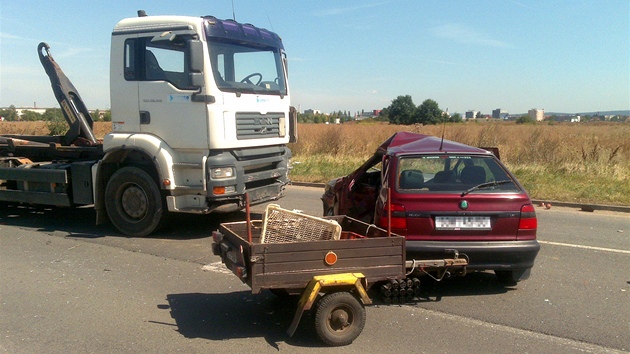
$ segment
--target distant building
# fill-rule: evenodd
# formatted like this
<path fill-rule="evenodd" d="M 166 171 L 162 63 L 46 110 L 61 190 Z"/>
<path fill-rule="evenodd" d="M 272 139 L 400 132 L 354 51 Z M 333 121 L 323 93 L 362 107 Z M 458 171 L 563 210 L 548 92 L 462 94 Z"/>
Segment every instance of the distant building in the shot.
<path fill-rule="evenodd" d="M 529 117 L 537 121 L 543 121 L 544 119 L 544 109 L 530 109 L 528 112 Z"/>
<path fill-rule="evenodd" d="M 492 118 L 497 119 L 502 119 L 504 120 L 508 118 L 509 114 L 507 110 L 503 110 L 503 109 L 498 108 L 494 110 L 492 110 Z"/>
<path fill-rule="evenodd" d="M 22 107 L 24 108 L 16 108 L 16 112 L 20 117 L 23 115 L 24 111 L 31 111 L 40 114 L 44 114 L 47 109 L 48 108 L 38 108 L 34 107 L 32 108 L 26 107 Z"/>
<path fill-rule="evenodd" d="M 465 113 L 465 118 L 468 119 L 475 119 L 479 117 L 480 113 L 480 111 L 470 110 Z"/>
<path fill-rule="evenodd" d="M 317 114 L 321 114 L 321 111 L 319 110 L 310 109 L 306 109 L 305 111 L 304 109 L 304 114 L 313 114 L 313 115 Z"/>

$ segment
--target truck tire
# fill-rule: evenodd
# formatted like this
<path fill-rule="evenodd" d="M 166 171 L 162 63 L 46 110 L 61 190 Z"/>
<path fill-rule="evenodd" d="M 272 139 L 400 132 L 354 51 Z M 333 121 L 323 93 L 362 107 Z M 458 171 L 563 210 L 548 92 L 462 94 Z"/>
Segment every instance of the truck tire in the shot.
<path fill-rule="evenodd" d="M 164 215 L 164 209 L 160 192 L 155 182 L 148 173 L 138 167 L 124 167 L 114 173 L 108 181 L 105 192 L 105 206 L 110 220 L 119 231 L 129 236 L 142 237 L 149 235 L 159 227 Z"/>
<path fill-rule="evenodd" d="M 315 324 L 317 333 L 320 339 L 325 343 L 331 346 L 341 346 L 351 344 L 360 334 L 364 327 L 366 319 L 365 309 L 355 296 L 347 292 L 335 292 L 323 296 L 317 305 L 315 317 Z"/>

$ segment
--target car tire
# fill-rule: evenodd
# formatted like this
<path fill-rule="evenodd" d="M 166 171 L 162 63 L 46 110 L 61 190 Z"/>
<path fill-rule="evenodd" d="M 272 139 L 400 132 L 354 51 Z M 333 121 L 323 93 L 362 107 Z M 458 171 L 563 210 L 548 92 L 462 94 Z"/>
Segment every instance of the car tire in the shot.
<path fill-rule="evenodd" d="M 512 270 L 508 271 L 504 270 L 495 270 L 494 272 L 499 282 L 505 285 L 515 285 L 517 284 L 519 279 L 516 277 L 518 276 L 517 272 L 516 272 Z"/>

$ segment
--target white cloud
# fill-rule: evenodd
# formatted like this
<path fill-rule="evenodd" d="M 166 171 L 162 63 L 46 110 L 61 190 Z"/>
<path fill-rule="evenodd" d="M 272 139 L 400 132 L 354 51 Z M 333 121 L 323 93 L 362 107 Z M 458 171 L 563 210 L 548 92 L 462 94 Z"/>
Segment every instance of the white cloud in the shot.
<path fill-rule="evenodd" d="M 319 11 L 314 14 L 316 16 L 331 16 L 344 14 L 349 12 L 353 12 L 359 10 L 371 8 L 379 6 L 390 3 L 391 1 L 389 2 L 371 3 L 354 6 L 346 7 L 340 7 L 332 8 L 325 10 Z"/>
<path fill-rule="evenodd" d="M 451 40 L 457 43 L 463 44 L 487 46 L 492 47 L 514 47 L 510 44 L 496 39 L 491 38 L 485 34 L 469 26 L 454 23 L 435 27 L 430 30 L 431 33 L 437 37 Z"/>

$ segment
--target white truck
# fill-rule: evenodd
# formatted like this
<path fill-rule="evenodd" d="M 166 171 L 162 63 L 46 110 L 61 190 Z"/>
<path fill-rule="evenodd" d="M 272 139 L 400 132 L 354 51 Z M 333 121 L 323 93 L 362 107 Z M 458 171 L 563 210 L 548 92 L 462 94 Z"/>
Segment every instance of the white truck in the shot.
<path fill-rule="evenodd" d="M 129 236 L 146 236 L 160 226 L 168 212 L 205 213 L 243 209 L 246 196 L 253 205 L 282 197 L 287 184 L 291 153 L 286 144 L 296 140 L 296 111 L 291 107 L 287 77 L 287 62 L 281 38 L 273 32 L 247 24 L 212 17 L 150 16 L 138 10 L 138 17 L 124 19 L 115 26 L 111 38 L 110 83 L 112 131 L 99 141 L 92 132 L 93 121 L 78 93 L 51 56 L 48 45 L 41 42 L 38 52 L 70 129 L 65 136 L 0 136 L 0 201 L 63 206 L 95 205 L 97 225 L 109 219 L 118 230 Z"/>

